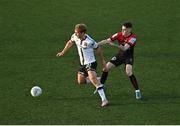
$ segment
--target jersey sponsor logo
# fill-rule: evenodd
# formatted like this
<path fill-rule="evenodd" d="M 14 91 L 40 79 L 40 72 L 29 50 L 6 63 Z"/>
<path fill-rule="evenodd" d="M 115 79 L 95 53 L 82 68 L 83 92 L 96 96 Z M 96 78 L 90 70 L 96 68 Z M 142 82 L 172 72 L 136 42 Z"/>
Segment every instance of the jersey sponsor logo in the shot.
<path fill-rule="evenodd" d="M 84 48 L 87 48 L 88 45 L 85 41 L 83 44 Z"/>
<path fill-rule="evenodd" d="M 88 45 L 88 43 L 86 42 L 80 41 L 80 44 L 76 44 L 82 49 L 87 49 Z"/>
<path fill-rule="evenodd" d="M 136 42 L 136 38 L 132 38 L 128 41 L 132 44 L 134 44 Z"/>
<path fill-rule="evenodd" d="M 88 45 L 85 41 L 84 44 L 84 46 L 87 46 Z"/>

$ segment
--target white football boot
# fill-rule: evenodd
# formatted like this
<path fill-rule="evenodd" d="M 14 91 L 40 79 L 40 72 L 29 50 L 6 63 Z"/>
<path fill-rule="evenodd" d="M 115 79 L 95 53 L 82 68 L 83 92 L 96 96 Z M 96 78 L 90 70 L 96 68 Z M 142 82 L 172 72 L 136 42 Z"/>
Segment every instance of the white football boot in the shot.
<path fill-rule="evenodd" d="M 141 92 L 138 88 L 138 90 L 135 90 L 135 95 L 137 100 L 141 99 L 142 97 Z"/>
<path fill-rule="evenodd" d="M 109 102 L 107 101 L 109 100 L 106 100 L 102 101 L 101 107 L 103 107 L 107 106 Z"/>

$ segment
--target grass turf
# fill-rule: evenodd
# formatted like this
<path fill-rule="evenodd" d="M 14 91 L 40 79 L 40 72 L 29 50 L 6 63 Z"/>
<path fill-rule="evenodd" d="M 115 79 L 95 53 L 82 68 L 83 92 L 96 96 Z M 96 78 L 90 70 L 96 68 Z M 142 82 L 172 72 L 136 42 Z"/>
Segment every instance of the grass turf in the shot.
<path fill-rule="evenodd" d="M 92 0 L 88 1 L 74 0 L 0 0 L 0 90 L 0 124 L 180 124 L 180 111 L 179 107 L 180 103 L 180 83 L 179 79 L 180 63 L 179 25 L 180 19 L 179 0 L 157 0 L 145 1 L 141 0 L 137 1 L 129 0 Z M 138 43 L 135 49 L 135 59 L 134 70 L 143 94 L 144 100 L 140 101 L 135 100 L 134 92 L 131 84 L 125 75 L 123 66 L 110 72 L 106 87 L 107 96 L 110 101 L 110 106 L 105 108 L 100 108 L 100 101 L 98 96 L 92 94 L 94 89 L 91 85 L 79 86 L 76 83 L 76 75 L 78 68 L 78 57 L 75 45 L 64 58 L 56 58 L 55 56 L 58 51 L 64 47 L 65 43 L 73 32 L 74 24 L 82 22 L 88 24 L 88 32 L 97 42 L 110 36 L 114 33 L 120 30 L 120 24 L 127 20 L 133 22 L 134 26 L 134 31 L 138 36 Z M 39 85 L 43 90 L 43 95 L 37 98 L 30 97 L 30 88 L 35 85 Z M 104 47 L 104 53 L 107 60 L 117 51 L 110 47 Z M 99 65 L 97 74 L 101 75 L 101 66 Z"/>

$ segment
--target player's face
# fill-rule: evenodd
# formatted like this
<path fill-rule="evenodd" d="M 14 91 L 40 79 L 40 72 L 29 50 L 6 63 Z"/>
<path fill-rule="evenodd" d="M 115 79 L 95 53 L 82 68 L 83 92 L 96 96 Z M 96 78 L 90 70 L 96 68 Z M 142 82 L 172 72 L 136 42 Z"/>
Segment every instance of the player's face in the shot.
<path fill-rule="evenodd" d="M 122 26 L 122 34 L 123 36 L 127 36 L 131 33 L 132 29 L 131 28 L 127 28 L 124 26 Z"/>
<path fill-rule="evenodd" d="M 85 33 L 80 31 L 79 29 L 75 29 L 75 34 L 79 39 L 80 37 L 80 39 L 84 37 Z"/>

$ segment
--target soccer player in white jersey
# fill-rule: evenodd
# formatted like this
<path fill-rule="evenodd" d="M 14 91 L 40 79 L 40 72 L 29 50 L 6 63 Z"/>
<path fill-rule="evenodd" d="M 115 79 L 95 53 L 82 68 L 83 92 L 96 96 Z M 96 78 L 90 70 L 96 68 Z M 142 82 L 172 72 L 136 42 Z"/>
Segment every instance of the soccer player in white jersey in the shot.
<path fill-rule="evenodd" d="M 91 82 L 96 88 L 98 93 L 101 98 L 102 102 L 101 106 L 103 107 L 107 105 L 108 103 L 108 101 L 105 94 L 103 86 L 97 78 L 97 75 L 96 70 L 97 64 L 94 53 L 94 49 L 97 51 L 100 57 L 102 63 L 105 67 L 105 62 L 103 57 L 101 48 L 98 45 L 90 36 L 86 34 L 87 28 L 88 27 L 84 24 L 79 24 L 75 25 L 75 32 L 71 37 L 71 38 L 66 44 L 63 50 L 56 54 L 58 55 L 55 55 L 60 57 L 64 55 L 74 44 L 74 43 L 76 44 L 80 60 L 80 68 L 77 75 L 77 80 L 79 84 L 83 84 L 86 83 L 87 77 L 88 77 Z"/>

